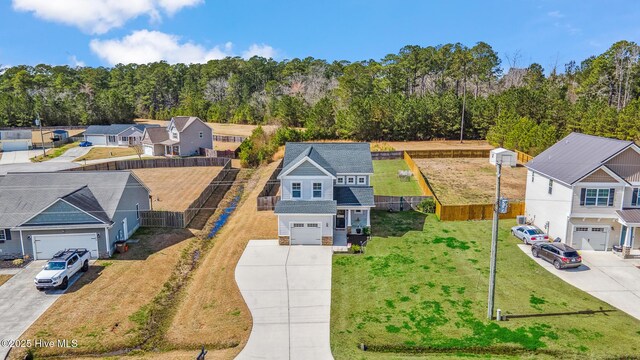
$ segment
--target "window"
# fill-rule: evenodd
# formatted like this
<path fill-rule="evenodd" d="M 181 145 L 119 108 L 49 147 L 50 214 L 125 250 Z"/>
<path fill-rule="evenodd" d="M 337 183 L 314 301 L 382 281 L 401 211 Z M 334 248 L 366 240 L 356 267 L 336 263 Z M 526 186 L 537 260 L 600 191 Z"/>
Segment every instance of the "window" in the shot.
<path fill-rule="evenodd" d="M 358 210 L 354 210 L 354 214 L 361 214 L 364 212 L 362 210 L 356 209 Z"/>
<path fill-rule="evenodd" d="M 632 194 L 631 206 L 635 207 L 640 205 L 640 193 L 639 188 L 634 188 Z"/>
<path fill-rule="evenodd" d="M 313 198 L 321 198 L 322 196 L 322 183 L 313 183 Z"/>
<path fill-rule="evenodd" d="M 122 141 L 128 141 L 128 137 L 122 137 Z"/>
<path fill-rule="evenodd" d="M 8 230 L 0 230 L 0 240 L 4 241 L 5 239 L 6 241 L 6 237 L 5 232 Z"/>
<path fill-rule="evenodd" d="M 292 183 L 292 198 L 301 198 L 301 183 Z"/>
<path fill-rule="evenodd" d="M 364 176 L 358 176 L 357 179 L 357 183 L 360 185 L 365 185 L 366 183 L 366 177 Z"/>
<path fill-rule="evenodd" d="M 204 134 L 201 130 L 199 133 L 199 138 L 203 138 L 204 136 Z"/>
<path fill-rule="evenodd" d="M 594 232 L 605 232 L 605 229 L 601 227 L 597 228 L 593 227 L 595 228 L 591 228 L 591 231 Z"/>
<path fill-rule="evenodd" d="M 580 202 L 582 206 L 613 206 L 613 201 L 614 189 L 581 189 L 581 200 Z"/>
<path fill-rule="evenodd" d="M 588 228 L 586 227 L 576 227 L 575 230 L 577 232 L 587 232 L 588 230 Z"/>
<path fill-rule="evenodd" d="M 548 194 L 552 194 L 553 192 L 553 181 L 551 178 L 549 181 L 548 190 Z"/>
<path fill-rule="evenodd" d="M 345 177 L 343 176 L 338 176 L 337 179 L 337 184 L 340 184 L 341 185 L 345 183 Z"/>
<path fill-rule="evenodd" d="M 136 204 L 136 219 L 139 219 L 140 218 L 139 205 L 140 204 Z"/>
<path fill-rule="evenodd" d="M 348 176 L 347 179 L 347 184 L 355 184 L 355 176 Z"/>
<path fill-rule="evenodd" d="M 291 226 L 294 228 L 301 228 L 305 226 L 305 224 L 303 223 L 295 223 Z"/>
<path fill-rule="evenodd" d="M 319 226 L 319 224 L 317 223 L 308 223 L 307 226 L 309 228 L 318 228 Z"/>
<path fill-rule="evenodd" d="M 111 142 L 115 142 L 117 141 L 117 137 L 115 136 L 108 136 L 108 141 Z"/>
<path fill-rule="evenodd" d="M 535 172 L 532 172 L 531 175 L 531 181 L 533 184 L 535 176 Z"/>

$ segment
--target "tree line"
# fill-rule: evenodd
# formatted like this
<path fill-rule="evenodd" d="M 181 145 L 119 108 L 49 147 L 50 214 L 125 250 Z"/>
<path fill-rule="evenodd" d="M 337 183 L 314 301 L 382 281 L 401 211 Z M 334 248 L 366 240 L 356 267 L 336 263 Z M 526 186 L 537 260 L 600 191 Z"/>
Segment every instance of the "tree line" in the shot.
<path fill-rule="evenodd" d="M 457 139 L 462 131 L 465 139 L 487 139 L 496 144 L 536 154 L 572 131 L 633 140 L 640 139 L 640 103 L 639 46 L 632 42 L 619 40 L 604 53 L 547 72 L 538 63 L 523 67 L 513 61 L 505 71 L 497 53 L 488 43 L 480 42 L 470 47 L 459 43 L 434 46 L 407 46 L 379 60 L 330 62 L 313 58 L 278 61 L 256 57 L 246 60 L 236 57 L 189 65 L 164 63 L 117 65 L 111 68 L 38 65 L 5 67 L 0 75 L 0 126 L 30 126 L 38 115 L 46 125 L 83 125 L 128 122 L 135 118 L 167 119 L 176 115 L 193 115 L 212 122 L 259 124 L 277 123 L 287 127 L 306 127 L 308 139 L 401 140 Z"/>

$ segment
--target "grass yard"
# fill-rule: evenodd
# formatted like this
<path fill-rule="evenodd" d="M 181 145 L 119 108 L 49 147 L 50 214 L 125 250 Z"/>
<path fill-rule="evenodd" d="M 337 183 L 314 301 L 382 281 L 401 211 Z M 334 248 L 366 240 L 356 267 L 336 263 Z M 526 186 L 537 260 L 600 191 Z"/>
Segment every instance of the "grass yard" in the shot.
<path fill-rule="evenodd" d="M 50 160 L 58 157 L 65 153 L 66 151 L 79 145 L 79 142 L 72 142 L 74 143 L 70 143 L 66 144 L 61 147 L 51 149 L 47 149 L 46 156 L 40 155 L 30 159 L 33 162 L 40 162 Z"/>
<path fill-rule="evenodd" d="M 181 168 L 160 168 L 136 169 L 132 171 L 151 191 L 153 210 L 184 211 L 194 201 L 219 173 L 223 167 L 183 167 Z"/>
<path fill-rule="evenodd" d="M 428 180 L 439 200 L 444 204 L 454 205 L 488 203 L 493 203 L 495 196 L 495 166 L 490 164 L 488 158 L 435 158 L 431 159 L 414 159 Z M 515 201 L 524 201 L 525 195 L 527 169 L 521 166 L 514 168 L 503 166 L 502 170 L 501 183 L 501 195 Z"/>
<path fill-rule="evenodd" d="M 13 275 L 10 275 L 0 274 L 0 286 L 1 286 L 9 280 Z"/>
<path fill-rule="evenodd" d="M 132 347 L 140 343 L 144 336 L 144 326 L 147 320 L 149 303 L 162 291 L 165 284 L 171 276 L 184 251 L 193 245 L 192 234 L 185 229 L 141 229 L 133 235 L 131 239 L 138 239 L 139 243 L 130 245 L 130 250 L 124 254 L 117 254 L 111 259 L 99 260 L 22 335 L 23 340 L 36 338 L 48 340 L 65 339 L 77 339 L 78 348 L 62 348 L 58 347 L 34 349 L 37 358 L 55 355 L 74 355 L 103 353 Z M 24 353 L 12 351 L 11 359 L 24 359 Z"/>
<path fill-rule="evenodd" d="M 374 173 L 371 180 L 375 195 L 398 196 L 418 196 L 423 195 L 415 177 L 412 177 L 407 180 L 401 180 L 398 176 L 398 170 L 410 170 L 405 161 L 401 159 L 395 160 L 374 160 L 373 163 Z"/>
<path fill-rule="evenodd" d="M 508 314 L 530 315 L 501 322 L 486 321 L 486 308 L 490 251 L 491 221 L 455 222 L 439 222 L 434 217 L 412 212 L 393 213 L 373 212 L 372 217 L 374 236 L 364 255 L 336 255 L 333 260 L 331 331 L 332 350 L 336 359 L 415 359 L 415 353 L 427 358 L 447 355 L 462 356 L 468 352 L 485 357 L 552 358 L 578 359 L 587 358 L 619 358 L 640 353 L 640 321 L 567 284 L 535 263 L 515 245 L 520 243 L 508 233 L 514 221 L 502 221 L 499 237 L 496 307 Z M 569 313 L 584 310 L 609 310 L 589 315 L 551 315 L 551 313 Z M 362 342 L 369 347 L 366 353 L 357 348 Z"/>
<path fill-rule="evenodd" d="M 91 160 L 106 159 L 126 156 L 137 155 L 136 150 L 131 147 L 93 147 L 87 154 L 75 160 L 76 162 L 81 161 L 87 160 L 87 161 Z"/>

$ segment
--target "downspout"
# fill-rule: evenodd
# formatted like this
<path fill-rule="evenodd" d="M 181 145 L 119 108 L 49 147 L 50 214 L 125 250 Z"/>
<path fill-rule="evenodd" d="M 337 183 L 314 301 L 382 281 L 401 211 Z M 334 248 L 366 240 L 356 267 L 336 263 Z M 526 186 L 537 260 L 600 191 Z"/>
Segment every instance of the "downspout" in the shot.
<path fill-rule="evenodd" d="M 108 255 L 109 258 L 111 255 L 111 250 L 109 244 L 109 231 L 108 227 L 105 227 L 105 242 Z M 99 253 L 98 256 L 99 258 Z"/>
<path fill-rule="evenodd" d="M 20 235 L 21 245 L 22 255 L 24 259 L 25 254 L 24 250 L 23 235 L 22 230 L 19 231 Z"/>

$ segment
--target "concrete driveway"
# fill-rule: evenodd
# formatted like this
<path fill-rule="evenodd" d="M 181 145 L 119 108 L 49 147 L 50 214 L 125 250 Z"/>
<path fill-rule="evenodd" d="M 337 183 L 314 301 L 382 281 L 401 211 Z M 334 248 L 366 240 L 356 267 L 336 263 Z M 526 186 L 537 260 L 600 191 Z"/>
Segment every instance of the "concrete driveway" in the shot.
<path fill-rule="evenodd" d="M 253 327 L 247 344 L 236 359 L 333 359 L 330 347 L 330 331 L 331 275 L 332 253 L 331 247 L 317 246 L 279 246 L 277 240 L 252 240 L 248 244 L 235 270 L 236 281 L 253 317 Z"/>
<path fill-rule="evenodd" d="M 544 260 L 532 257 L 530 246 L 519 244 L 518 246 L 529 256 L 546 269 L 566 282 L 619 309 L 640 320 L 640 269 L 635 266 L 640 266 L 640 260 L 623 260 L 611 252 L 591 251 L 578 251 L 583 259 L 583 265 L 575 269 L 556 270 L 553 265 Z"/>
<path fill-rule="evenodd" d="M 71 162 L 75 160 L 77 158 L 86 155 L 91 149 L 91 147 L 81 147 L 77 146 L 79 147 L 74 147 L 68 150 L 60 156 L 56 158 L 50 160 L 47 162 Z"/>
<path fill-rule="evenodd" d="M 37 291 L 32 280 L 46 263 L 46 260 L 32 262 L 28 266 L 17 273 L 10 279 L 0 287 L 0 340 L 18 339 L 29 327 L 39 317 L 66 291 L 61 290 L 41 291 Z M 5 359 L 10 348 L 0 347 L 0 359 Z M 72 278 L 69 284 L 70 287 L 81 275 L 81 273 Z M 48 340 L 57 340 L 55 339 L 45 339 Z"/>
<path fill-rule="evenodd" d="M 21 150 L 19 151 L 13 151 L 3 152 L 0 158 L 0 165 L 30 163 L 30 158 L 38 155 L 38 150 Z"/>
<path fill-rule="evenodd" d="M 70 162 L 58 162 L 44 161 L 46 162 L 34 163 L 20 163 L 12 164 L 0 165 L 0 175 L 2 175 L 11 172 L 53 172 L 77 167 L 81 166 L 79 164 Z"/>

